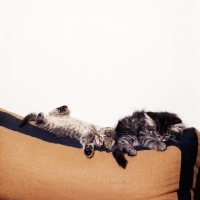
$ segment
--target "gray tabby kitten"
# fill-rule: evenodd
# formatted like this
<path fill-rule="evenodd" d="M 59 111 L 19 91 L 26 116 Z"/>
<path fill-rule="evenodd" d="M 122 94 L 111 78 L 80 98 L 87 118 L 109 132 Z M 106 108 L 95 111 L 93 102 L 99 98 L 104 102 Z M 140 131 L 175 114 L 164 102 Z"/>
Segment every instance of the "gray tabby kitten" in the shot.
<path fill-rule="evenodd" d="M 69 111 L 67 106 L 62 106 L 53 110 L 49 113 L 50 114 L 45 116 L 42 112 L 37 115 L 34 113 L 29 114 L 25 117 L 20 125 L 20 127 L 21 127 L 25 125 L 30 121 L 35 121 L 36 125 L 40 128 L 44 130 L 46 130 L 54 134 L 59 137 L 68 137 L 73 138 L 79 140 L 84 149 L 84 153 L 86 157 L 90 158 L 93 156 L 94 152 L 94 145 L 101 147 L 102 146 L 106 148 L 111 149 L 115 141 L 109 136 L 112 135 L 114 131 L 115 133 L 114 129 L 108 127 L 104 128 L 101 128 L 92 124 L 89 124 L 76 119 L 69 116 Z"/>
<path fill-rule="evenodd" d="M 137 112 L 134 112 L 132 116 L 126 117 L 118 122 L 116 129 L 116 142 L 113 148 L 113 155 L 117 162 L 122 168 L 126 168 L 127 162 L 125 158 L 123 153 L 127 153 L 130 156 L 135 156 L 137 153 L 133 146 L 139 146 L 139 145 L 147 147 L 151 149 L 154 149 L 158 151 L 163 151 L 167 149 L 165 142 L 169 140 L 175 140 L 179 139 L 182 135 L 183 131 L 183 127 L 182 120 L 175 114 L 167 112 L 148 112 L 141 111 Z"/>

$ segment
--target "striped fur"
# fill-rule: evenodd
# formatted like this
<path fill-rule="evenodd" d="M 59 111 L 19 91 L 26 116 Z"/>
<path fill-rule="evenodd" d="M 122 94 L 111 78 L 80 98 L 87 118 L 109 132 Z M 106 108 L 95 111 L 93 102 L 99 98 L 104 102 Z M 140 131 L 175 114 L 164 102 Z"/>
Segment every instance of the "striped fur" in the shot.
<path fill-rule="evenodd" d="M 90 158 L 93 156 L 94 152 L 94 145 L 99 146 L 103 146 L 106 148 L 111 149 L 114 144 L 114 141 L 113 136 L 115 133 L 114 129 L 107 127 L 103 128 L 90 124 L 83 122 L 80 120 L 73 118 L 69 116 L 69 111 L 67 106 L 62 106 L 53 110 L 47 115 L 45 116 L 42 112 L 37 115 L 38 114 L 32 113 L 31 113 L 25 117 L 20 125 L 20 127 L 24 126 L 25 125 L 30 121 L 35 121 L 36 125 L 40 128 L 42 129 L 50 132 L 58 137 L 68 137 L 70 138 L 79 140 L 84 149 L 84 153 L 86 157 Z"/>
<path fill-rule="evenodd" d="M 127 161 L 124 156 L 124 153 L 126 153 L 130 156 L 135 156 L 137 153 L 134 147 L 140 145 L 159 151 L 163 151 L 167 149 L 165 142 L 169 140 L 175 140 L 179 139 L 182 135 L 183 129 L 183 125 L 181 119 L 176 115 L 172 113 L 166 112 L 148 112 L 141 111 L 137 112 L 134 112 L 132 116 L 126 117 L 118 122 L 116 129 L 117 134 L 115 144 L 113 147 L 113 155 L 117 162 L 122 168 L 126 168 L 127 164 Z"/>

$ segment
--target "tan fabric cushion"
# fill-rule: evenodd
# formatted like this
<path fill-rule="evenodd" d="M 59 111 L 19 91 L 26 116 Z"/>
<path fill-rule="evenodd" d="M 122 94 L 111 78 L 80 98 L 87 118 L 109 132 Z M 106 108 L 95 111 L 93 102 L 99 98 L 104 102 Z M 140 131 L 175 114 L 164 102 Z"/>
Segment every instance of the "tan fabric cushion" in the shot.
<path fill-rule="evenodd" d="M 0 199 L 32 200 L 62 200 L 67 199 L 94 200 L 114 199 L 127 200 L 131 199 L 138 200 L 162 200 L 166 199 L 175 200 L 179 198 L 177 192 L 179 186 L 181 163 L 181 151 L 176 146 L 169 146 L 167 150 L 163 152 L 159 152 L 152 150 L 139 151 L 136 157 L 126 157 L 128 161 L 128 165 L 125 170 L 119 167 L 115 161 L 111 153 L 96 151 L 94 157 L 89 159 L 84 156 L 82 149 L 44 141 L 42 140 L 5 127 L 0 124 Z M 199 157 L 194 166 L 194 183 L 194 187 L 199 164 Z M 0 110 L 17 118 L 22 119 L 21 117 L 3 110 Z M 9 121 L 9 117 L 0 120 L 7 120 L 6 123 Z M 191 197 L 194 196 L 191 189 Z"/>

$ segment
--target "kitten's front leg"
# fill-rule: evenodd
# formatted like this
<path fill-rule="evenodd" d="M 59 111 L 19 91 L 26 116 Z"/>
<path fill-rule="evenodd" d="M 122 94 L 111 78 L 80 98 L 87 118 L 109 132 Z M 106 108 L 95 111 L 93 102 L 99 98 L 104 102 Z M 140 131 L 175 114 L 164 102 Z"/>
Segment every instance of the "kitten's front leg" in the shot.
<path fill-rule="evenodd" d="M 148 147 L 151 149 L 154 149 L 158 151 L 162 151 L 166 150 L 167 146 L 166 148 L 166 144 L 160 141 L 157 141 L 159 140 L 153 138 L 149 136 L 145 136 L 147 137 L 139 137 L 139 138 L 141 145 Z"/>
<path fill-rule="evenodd" d="M 163 151 L 167 149 L 167 147 L 165 143 L 158 141 L 157 141 L 155 145 L 155 150 L 159 151 Z"/>
<path fill-rule="evenodd" d="M 134 156 L 138 153 L 137 152 L 134 148 L 134 143 L 133 139 L 134 139 L 136 138 L 129 135 L 125 135 L 125 136 L 120 137 L 117 142 L 117 146 L 119 147 L 122 152 L 126 153 L 130 156 Z"/>
<path fill-rule="evenodd" d="M 94 144 L 93 140 L 95 139 L 95 135 L 96 131 L 95 127 L 92 125 L 88 127 L 86 128 L 88 129 L 84 130 L 83 136 L 82 136 L 80 141 L 83 146 L 85 156 L 88 158 L 91 158 L 94 154 Z"/>

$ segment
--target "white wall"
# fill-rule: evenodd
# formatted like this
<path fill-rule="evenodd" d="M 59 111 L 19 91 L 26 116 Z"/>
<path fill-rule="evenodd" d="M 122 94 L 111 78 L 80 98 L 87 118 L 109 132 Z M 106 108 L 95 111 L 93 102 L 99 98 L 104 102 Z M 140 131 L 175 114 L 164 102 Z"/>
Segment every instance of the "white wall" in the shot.
<path fill-rule="evenodd" d="M 0 0 L 0 107 L 19 114 L 23 116 L 33 111 L 42 111 L 46 113 L 50 110 L 66 103 L 71 110 L 71 115 L 82 120 L 104 126 L 115 126 L 118 119 L 131 114 L 136 109 L 145 109 L 155 111 L 169 111 L 177 113 L 183 120 L 186 126 L 194 126 L 200 130 L 200 9 L 198 0 L 140 0 L 73 0 L 69 1 L 57 0 Z"/>

